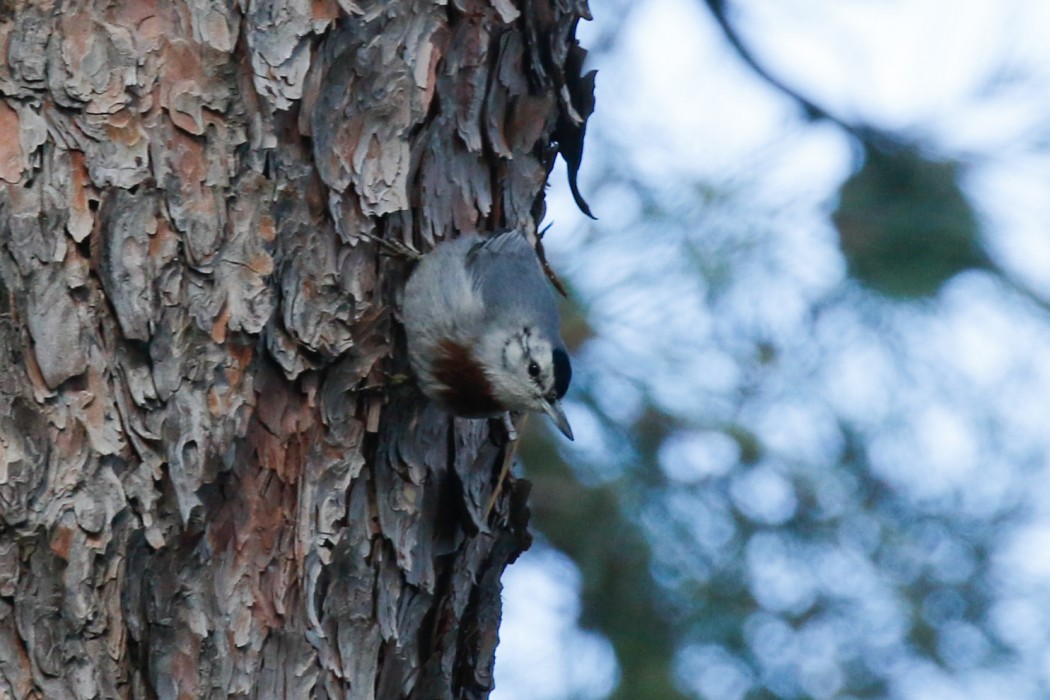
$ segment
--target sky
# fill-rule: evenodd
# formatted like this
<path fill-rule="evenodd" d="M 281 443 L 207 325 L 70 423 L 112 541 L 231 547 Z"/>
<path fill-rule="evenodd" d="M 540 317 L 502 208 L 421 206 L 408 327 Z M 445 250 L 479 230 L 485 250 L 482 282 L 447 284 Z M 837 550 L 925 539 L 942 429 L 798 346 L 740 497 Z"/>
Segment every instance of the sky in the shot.
<path fill-rule="evenodd" d="M 955 0 L 946 19 L 944 0 L 754 0 L 732 2 L 734 24 L 757 58 L 784 82 L 849 123 L 867 123 L 920 139 L 943 155 L 971 162 L 964 184 L 988 231 L 992 258 L 1034 293 L 1050 297 L 1050 160 L 1041 146 L 1050 141 L 1046 120 L 1050 78 L 1050 4 L 1042 0 Z M 697 178 L 726 184 L 745 183 L 767 207 L 782 205 L 802 218 L 825 216 L 857 156 L 848 138 L 833 126 L 802 122 L 796 105 L 755 76 L 727 45 L 700 2 L 685 0 L 641 0 L 614 10 L 613 3 L 593 3 L 594 23 L 581 23 L 578 34 L 584 47 L 598 45 L 616 32 L 615 50 L 598 55 L 597 109 L 589 125 L 590 143 L 615 152 L 586 153 L 580 182 L 586 196 L 607 168 L 630 168 L 638 179 L 671 183 Z M 1029 303 L 983 277 L 965 275 L 951 282 L 937 301 L 936 316 L 893 320 L 910 357 L 934 366 L 950 356 L 951 379 L 932 376 L 908 388 L 893 383 L 901 369 L 875 348 L 840 355 L 821 390 L 835 409 L 877 423 L 904 405 L 915 425 L 890 430 L 872 445 L 872 470 L 921 499 L 961 493 L 973 509 L 996 501 L 1018 462 L 1035 459 L 1034 474 L 1047 475 L 1040 442 L 1050 387 L 1050 369 L 1044 366 L 1050 344 Z M 504 618 L 497 655 L 495 700 L 604 698 L 616 683 L 617 666 L 609 642 L 578 627 L 580 580 L 573 563 L 539 542 L 504 574 Z M 548 218 L 556 224 L 545 241 L 549 259 L 585 295 L 602 300 L 606 287 L 650 264 L 602 236 L 643 206 L 629 191 L 604 192 L 590 203 L 600 220 L 590 228 L 575 210 L 559 166 L 552 175 Z M 1038 667 L 1049 653 L 1043 601 L 1029 591 L 1050 585 L 1050 487 L 1030 473 L 1031 521 L 1003 541 L 996 564 L 1010 582 L 992 615 Z M 782 246 L 775 274 L 793 280 L 799 315 L 844 280 L 845 269 L 827 222 L 799 228 Z M 630 299 L 628 308 L 598 309 L 597 330 L 630 345 L 647 336 L 646 320 L 668 309 L 696 333 L 717 323 L 691 307 L 673 308 L 685 296 L 673 288 L 666 297 Z M 932 667 L 916 667 L 903 674 L 894 696 L 911 700 L 996 697 L 1002 680 L 993 674 L 952 679 Z M 740 697 L 731 662 L 718 665 L 717 649 L 691 648 L 679 661 L 690 687 L 713 697 Z M 774 523 L 792 510 L 790 495 L 771 468 L 738 483 L 739 498 Z M 698 439 L 666 447 L 679 453 L 668 462 L 701 475 L 728 469 L 734 456 L 716 441 Z M 976 402 L 1002 422 L 1004 436 L 1016 435 L 1016 453 L 990 453 L 974 436 L 973 423 L 983 415 L 958 408 Z M 579 438 L 566 457 L 603 449 L 582 412 L 568 411 Z M 735 371 L 731 360 L 711 354 L 703 364 L 712 370 L 697 380 L 716 393 Z M 672 404 L 690 400 L 675 393 L 679 382 L 653 375 L 654 395 Z M 795 425 L 777 428 L 795 435 L 820 422 L 806 404 L 799 404 Z M 637 403 L 624 388 L 613 399 L 626 417 Z M 823 450 L 817 434 L 806 444 L 783 440 L 785 450 Z M 949 636 L 963 646 L 982 643 L 967 629 Z M 791 327 L 791 311 L 755 323 Z M 662 281 L 680 279 L 659 266 L 642 272 Z M 1038 689 L 1017 688 L 1014 697 L 1038 697 Z M 761 315 L 763 290 L 755 290 L 755 314 Z M 723 670 L 706 677 L 692 667 Z M 778 434 L 772 427 L 765 438 L 777 444 Z M 779 308 L 791 308 L 792 299 L 778 299 Z M 928 468 L 915 473 L 917 455 Z"/>

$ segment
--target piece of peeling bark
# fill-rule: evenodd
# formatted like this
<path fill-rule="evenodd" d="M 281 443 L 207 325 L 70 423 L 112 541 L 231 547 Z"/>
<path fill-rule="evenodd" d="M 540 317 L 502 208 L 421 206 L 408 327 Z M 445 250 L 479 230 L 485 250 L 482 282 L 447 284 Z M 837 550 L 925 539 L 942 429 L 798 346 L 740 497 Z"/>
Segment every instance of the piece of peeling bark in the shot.
<path fill-rule="evenodd" d="M 384 254 L 374 236 L 426 250 L 438 241 L 470 231 L 535 227 L 555 151 L 551 131 L 576 103 L 565 96 L 568 58 L 581 3 L 452 0 L 451 7 L 426 0 L 274 0 L 260 3 L 162 2 L 63 4 L 17 1 L 0 23 L 0 128 L 14 136 L 0 145 L 0 367 L 0 452 L 0 682 L 18 697 L 271 697 L 482 698 L 491 690 L 501 572 L 528 543 L 524 483 L 510 480 L 485 518 L 505 447 L 486 421 L 454 419 L 423 399 L 408 377 L 397 301 L 412 262 Z"/>

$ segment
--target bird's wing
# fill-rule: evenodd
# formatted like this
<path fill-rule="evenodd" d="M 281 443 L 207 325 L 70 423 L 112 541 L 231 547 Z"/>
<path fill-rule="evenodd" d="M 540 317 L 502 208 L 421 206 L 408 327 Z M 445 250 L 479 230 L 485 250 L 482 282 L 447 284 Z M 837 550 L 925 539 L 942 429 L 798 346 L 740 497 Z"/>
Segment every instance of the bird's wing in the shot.
<path fill-rule="evenodd" d="M 468 253 L 468 266 L 473 266 L 478 260 L 483 260 L 488 256 L 517 255 L 536 255 L 522 231 L 512 229 L 485 237 L 479 242 L 474 244 Z"/>
<path fill-rule="evenodd" d="M 531 293 L 539 273 L 539 265 L 537 255 L 523 233 L 517 230 L 510 230 L 489 236 L 474 244 L 468 252 L 466 265 L 474 279 L 476 287 L 487 301 L 507 301 L 516 296 L 516 292 Z"/>
<path fill-rule="evenodd" d="M 527 310 L 537 322 L 552 323 L 557 328 L 556 309 L 552 291 L 542 271 L 537 254 L 523 233 L 517 230 L 511 230 L 490 236 L 473 245 L 467 255 L 467 264 L 475 283 L 475 287 L 485 301 L 489 313 Z"/>

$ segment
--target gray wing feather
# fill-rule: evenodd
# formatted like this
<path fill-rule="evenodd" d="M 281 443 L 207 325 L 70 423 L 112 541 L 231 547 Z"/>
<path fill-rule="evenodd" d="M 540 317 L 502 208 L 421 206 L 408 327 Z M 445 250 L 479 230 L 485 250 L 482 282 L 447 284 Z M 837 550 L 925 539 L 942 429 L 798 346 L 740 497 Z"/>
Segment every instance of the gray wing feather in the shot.
<path fill-rule="evenodd" d="M 489 318 L 494 318 L 507 315 L 522 317 L 533 322 L 541 323 L 557 337 L 558 322 L 555 299 L 551 287 L 542 270 L 536 252 L 523 233 L 517 230 L 509 230 L 489 237 L 474 245 L 469 252 L 467 265 L 474 279 L 475 284 L 486 304 Z"/>
<path fill-rule="evenodd" d="M 513 229 L 488 236 L 472 246 L 469 256 L 472 259 L 478 256 L 510 254 L 522 254 L 526 253 L 534 255 L 532 247 L 523 232 Z"/>
<path fill-rule="evenodd" d="M 465 265 L 468 249 L 477 243 L 478 237 L 468 235 L 439 245 L 422 259 L 406 284 L 403 308 L 403 319 L 407 328 L 416 335 L 435 344 L 439 338 L 459 338 L 478 329 L 469 327 L 482 319 L 484 308 L 474 278 Z"/>

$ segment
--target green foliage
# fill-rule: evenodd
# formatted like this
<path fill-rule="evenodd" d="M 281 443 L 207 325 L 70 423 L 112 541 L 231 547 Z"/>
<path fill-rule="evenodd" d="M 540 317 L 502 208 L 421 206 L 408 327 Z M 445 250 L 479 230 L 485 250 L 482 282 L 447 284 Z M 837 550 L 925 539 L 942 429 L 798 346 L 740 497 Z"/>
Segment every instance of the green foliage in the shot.
<path fill-rule="evenodd" d="M 959 185 L 961 166 L 955 162 L 928 159 L 916 147 L 903 145 L 880 146 L 866 143 L 863 166 L 842 187 L 838 206 L 833 216 L 850 274 L 868 287 L 889 297 L 912 299 L 933 296 L 951 278 L 964 270 L 988 267 L 987 258 L 980 244 L 977 217 Z"/>
<path fill-rule="evenodd" d="M 993 581 L 994 550 L 1002 531 L 1016 525 L 1018 495 L 1006 488 L 977 498 L 964 482 L 937 483 L 930 471 L 964 469 L 929 457 L 931 429 L 923 422 L 932 410 L 958 416 L 981 449 L 994 452 L 1003 439 L 978 392 L 968 402 L 947 399 L 967 385 L 949 355 L 930 355 L 929 341 L 943 311 L 931 303 L 915 309 L 850 292 L 830 266 L 821 285 L 786 273 L 788 256 L 809 260 L 827 241 L 805 233 L 824 224 L 816 219 L 803 226 L 777 206 L 762 211 L 746 188 L 696 206 L 680 190 L 648 193 L 652 206 L 600 239 L 588 251 L 595 259 L 638 260 L 636 275 L 583 290 L 587 313 L 567 316 L 580 371 L 569 399 L 589 415 L 565 457 L 551 444 L 525 439 L 522 455 L 533 489 L 534 523 L 551 546 L 571 556 L 582 574 L 582 626 L 601 632 L 613 645 L 621 671 L 616 699 L 887 697 L 903 664 L 925 664 L 949 674 L 1010 663 L 1011 651 L 998 641 L 987 616 L 998 596 Z M 930 296 L 959 271 L 983 266 L 973 213 L 957 186 L 958 166 L 925 160 L 912 153 L 872 153 L 864 170 L 845 185 L 838 222 L 872 211 L 880 235 L 897 242 L 862 255 L 852 239 L 850 267 L 865 283 L 896 299 Z M 870 405 L 854 405 L 840 396 L 842 382 L 863 385 Z M 880 210 L 875 203 L 895 191 L 901 201 Z"/>
<path fill-rule="evenodd" d="M 685 700 L 672 681 L 671 664 L 675 643 L 672 622 L 660 614 L 659 603 L 661 593 L 651 578 L 651 555 L 648 544 L 636 524 L 624 517 L 621 489 L 632 485 L 622 481 L 589 488 L 580 483 L 550 443 L 537 440 L 523 440 L 522 457 L 530 466 L 528 475 L 533 484 L 532 499 L 534 522 L 552 546 L 570 556 L 580 570 L 583 578 L 581 626 L 599 631 L 613 643 L 621 670 L 621 681 L 612 698 L 616 700 Z"/>
<path fill-rule="evenodd" d="M 525 475 L 534 481 L 534 522 L 549 544 L 572 557 L 583 576 L 581 624 L 606 636 L 615 649 L 621 677 L 616 699 L 679 697 L 727 700 L 778 698 L 1050 697 L 1044 610 L 1050 609 L 1046 568 L 1038 557 L 1046 542 L 1045 466 L 1050 460 L 1044 419 L 1050 349 L 1050 304 L 987 254 L 1004 220 L 1019 238 L 1042 216 L 983 200 L 988 216 L 979 218 L 970 189 L 1019 162 L 1036 172 L 996 180 L 998 199 L 1015 183 L 1028 187 L 1016 201 L 1030 204 L 1046 168 L 1046 149 L 1021 132 L 994 134 L 1017 151 L 971 162 L 845 122 L 803 98 L 748 54 L 748 41 L 733 34 L 731 5 L 709 2 L 735 50 L 780 97 L 786 95 L 820 123 L 790 120 L 761 147 L 746 146 L 729 159 L 715 136 L 698 128 L 692 135 L 728 162 L 720 179 L 705 179 L 671 147 L 657 154 L 661 133 L 639 130 L 589 146 L 590 167 L 605 180 L 589 189 L 602 222 L 571 234 L 579 276 L 568 275 L 586 309 L 574 322 L 578 379 L 568 397 L 580 425 L 574 446 L 524 444 Z M 801 176 L 800 155 L 841 164 L 851 143 L 864 149 L 859 167 L 841 186 L 833 213 L 827 184 Z M 627 123 L 637 106 L 626 89 L 618 116 Z M 738 126 L 736 112 L 721 123 L 729 132 Z M 732 111 L 713 99 L 703 109 Z"/>

